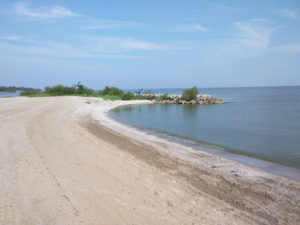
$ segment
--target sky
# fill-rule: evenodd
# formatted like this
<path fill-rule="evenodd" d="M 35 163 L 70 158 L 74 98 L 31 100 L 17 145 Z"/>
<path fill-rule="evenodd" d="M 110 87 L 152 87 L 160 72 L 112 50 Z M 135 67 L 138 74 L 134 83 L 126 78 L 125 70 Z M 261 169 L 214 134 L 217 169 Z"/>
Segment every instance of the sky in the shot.
<path fill-rule="evenodd" d="M 233 0 L 167 0 L 161 1 L 128 0 L 124 1 L 104 0 L 46 0 L 8 1 L 0 1 L 0 84 L 41 88 L 58 84 L 71 85 L 80 81 L 91 88 L 100 89 L 107 85 L 126 89 L 137 88 L 184 88 L 193 86 L 202 87 L 232 87 L 300 85 L 300 0 L 253 0 L 249 1 Z"/>

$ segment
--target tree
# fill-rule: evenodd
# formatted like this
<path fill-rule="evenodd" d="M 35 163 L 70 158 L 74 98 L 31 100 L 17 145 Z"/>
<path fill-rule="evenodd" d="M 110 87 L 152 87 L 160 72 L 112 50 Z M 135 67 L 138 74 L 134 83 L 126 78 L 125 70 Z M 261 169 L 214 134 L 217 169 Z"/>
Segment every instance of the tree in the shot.
<path fill-rule="evenodd" d="M 143 90 L 143 88 L 142 88 L 140 89 L 139 89 L 136 91 L 134 92 L 138 95 L 142 95 L 141 94 Z"/>
<path fill-rule="evenodd" d="M 118 96 L 122 96 L 124 93 L 121 89 L 114 87 L 105 86 L 104 91 L 103 89 L 100 93 L 103 95 L 109 95 Z"/>
<path fill-rule="evenodd" d="M 123 100 L 130 100 L 135 98 L 133 97 L 135 97 L 133 93 L 129 92 L 127 92 L 123 94 L 122 99 Z"/>
<path fill-rule="evenodd" d="M 196 86 L 192 87 L 194 88 L 184 90 L 182 95 L 182 99 L 188 101 L 194 100 L 196 99 L 198 94 L 198 90 Z"/>

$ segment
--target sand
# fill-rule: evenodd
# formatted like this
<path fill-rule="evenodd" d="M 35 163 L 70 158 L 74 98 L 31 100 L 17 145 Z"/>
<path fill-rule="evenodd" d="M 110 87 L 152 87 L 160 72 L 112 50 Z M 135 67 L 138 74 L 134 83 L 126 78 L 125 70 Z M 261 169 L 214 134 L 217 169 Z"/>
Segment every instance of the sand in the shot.
<path fill-rule="evenodd" d="M 119 123 L 109 118 L 108 111 L 115 107 L 128 104 L 148 104 L 148 101 L 105 101 L 96 98 L 64 97 L 30 98 L 21 97 L 0 99 L 0 224 L 44 224 L 199 224 L 300 224 L 300 182 L 268 173 L 260 169 L 248 166 L 204 152 L 200 151 L 147 134 Z"/>

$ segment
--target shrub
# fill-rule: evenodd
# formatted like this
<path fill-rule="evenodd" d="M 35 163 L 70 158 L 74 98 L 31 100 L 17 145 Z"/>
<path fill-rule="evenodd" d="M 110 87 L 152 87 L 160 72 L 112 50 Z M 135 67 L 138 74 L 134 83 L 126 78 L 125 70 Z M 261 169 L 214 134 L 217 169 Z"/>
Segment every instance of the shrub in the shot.
<path fill-rule="evenodd" d="M 137 89 L 139 90 L 135 91 L 136 95 L 141 95 L 141 94 L 143 90 L 143 88 L 140 88 L 142 89 Z"/>
<path fill-rule="evenodd" d="M 120 89 L 115 87 L 109 87 L 107 86 L 103 89 L 105 90 L 100 91 L 100 94 L 103 95 L 110 95 L 117 96 L 121 96 L 125 93 Z"/>
<path fill-rule="evenodd" d="M 61 85 L 57 85 L 52 87 L 45 87 L 45 93 L 52 95 L 58 96 L 59 95 L 90 95 L 94 94 L 94 91 L 81 84 L 79 81 L 76 85 L 74 85 L 71 87 Z"/>
<path fill-rule="evenodd" d="M 164 94 L 160 96 L 160 100 L 168 100 L 168 94 Z"/>
<path fill-rule="evenodd" d="M 33 95 L 41 93 L 41 91 L 36 89 L 28 89 L 20 93 L 20 96 L 26 96 Z"/>
<path fill-rule="evenodd" d="M 45 92 L 52 95 L 61 95 L 65 94 L 65 87 L 62 85 L 55 85 L 57 86 L 49 87 L 45 87 Z"/>
<path fill-rule="evenodd" d="M 122 100 L 130 100 L 135 98 L 134 94 L 130 92 L 126 92 L 126 93 L 122 95 Z"/>
<path fill-rule="evenodd" d="M 195 100 L 198 94 L 198 90 L 196 86 L 192 87 L 194 88 L 184 90 L 182 95 L 182 99 L 188 101 Z"/>

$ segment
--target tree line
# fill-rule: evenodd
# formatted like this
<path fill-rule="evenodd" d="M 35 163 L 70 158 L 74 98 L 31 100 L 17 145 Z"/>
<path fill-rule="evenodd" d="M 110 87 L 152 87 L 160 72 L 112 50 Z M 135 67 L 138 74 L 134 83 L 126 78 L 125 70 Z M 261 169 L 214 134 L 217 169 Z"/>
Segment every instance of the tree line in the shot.
<path fill-rule="evenodd" d="M 50 87 L 45 87 L 44 91 L 38 90 L 26 90 L 20 94 L 23 96 L 35 97 L 50 96 L 74 96 L 97 97 L 101 97 L 105 99 L 118 100 L 131 100 L 146 99 L 151 100 L 159 98 L 159 99 L 164 100 L 169 98 L 168 94 L 158 95 L 153 94 L 149 91 L 145 91 L 143 94 L 143 89 L 140 89 L 134 92 L 124 91 L 116 87 L 111 87 L 107 86 L 102 90 L 94 90 L 84 85 L 80 82 L 72 86 L 57 85 Z M 189 101 L 196 99 L 198 93 L 198 89 L 194 86 L 193 88 L 184 90 L 182 94 L 182 99 Z"/>

